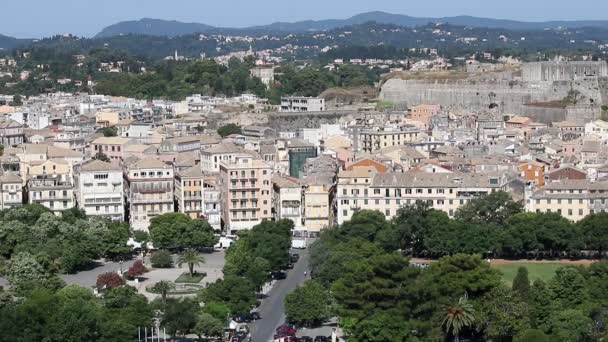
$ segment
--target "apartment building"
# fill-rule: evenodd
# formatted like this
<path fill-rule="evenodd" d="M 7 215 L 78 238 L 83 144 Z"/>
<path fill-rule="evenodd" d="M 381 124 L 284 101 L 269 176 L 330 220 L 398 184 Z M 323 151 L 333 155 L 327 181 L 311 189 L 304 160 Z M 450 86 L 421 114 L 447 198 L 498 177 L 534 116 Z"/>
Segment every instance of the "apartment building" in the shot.
<path fill-rule="evenodd" d="M 263 160 L 247 155 L 239 155 L 232 160 L 220 161 L 220 172 L 219 185 L 222 191 L 222 218 L 227 231 L 232 232 L 249 229 L 263 220 L 272 218 L 272 185 L 271 180 L 273 168 Z"/>
<path fill-rule="evenodd" d="M 305 177 L 302 181 L 303 187 L 304 208 L 303 215 L 303 224 L 305 229 L 310 237 L 318 236 L 321 230 L 335 225 L 335 192 L 336 188 L 335 183 L 335 177 L 332 177 L 327 174 L 314 174 Z"/>
<path fill-rule="evenodd" d="M 275 220 L 288 219 L 292 220 L 294 223 L 294 227 L 298 230 L 302 228 L 302 188 L 299 180 L 291 177 L 284 177 L 277 175 L 272 176 L 273 190 L 273 216 Z"/>
<path fill-rule="evenodd" d="M 0 181 L 2 193 L 1 200 L 1 206 L 2 210 L 7 209 L 18 207 L 23 205 L 23 181 L 18 175 L 11 173 L 6 173 L 0 176 Z"/>
<path fill-rule="evenodd" d="M 123 171 L 125 180 L 125 192 L 128 204 L 131 227 L 136 230 L 147 230 L 149 226 L 150 220 L 154 217 L 167 213 L 174 212 L 174 172 L 172 167 L 159 160 L 150 158 L 144 159 L 132 158 L 125 160 Z"/>
<path fill-rule="evenodd" d="M 221 143 L 213 145 L 201 151 L 201 168 L 204 173 L 220 173 L 220 162 L 226 162 L 233 161 L 236 156 L 245 153 L 244 149 L 242 147 L 230 142 L 221 142 Z"/>
<path fill-rule="evenodd" d="M 203 193 L 204 213 L 204 217 L 216 232 L 221 232 L 221 227 L 222 211 L 221 190 L 218 185 L 217 174 L 212 176 L 205 176 L 203 185 L 204 187 Z"/>
<path fill-rule="evenodd" d="M 95 156 L 99 153 L 106 155 L 112 162 L 117 165 L 126 158 L 124 152 L 127 145 L 136 143 L 132 139 L 120 137 L 101 137 L 94 140 L 91 144 L 91 156 Z"/>
<path fill-rule="evenodd" d="M 518 170 L 520 174 L 520 177 L 529 182 L 534 182 L 537 186 L 543 188 L 545 181 L 545 173 L 546 165 L 542 163 L 535 161 L 529 161 L 522 163 L 518 166 Z"/>
<path fill-rule="evenodd" d="M 75 207 L 74 183 L 73 179 L 72 168 L 69 163 L 64 160 L 59 159 L 57 160 L 47 160 L 40 164 L 29 167 L 29 174 L 27 184 L 29 204 L 37 203 L 43 205 L 59 216 L 62 211 Z"/>
<path fill-rule="evenodd" d="M 359 145 L 363 152 L 367 152 L 370 153 L 380 149 L 392 146 L 405 145 L 405 144 L 418 141 L 420 137 L 420 130 L 413 126 L 403 126 L 399 127 L 376 127 L 372 129 L 367 129 L 359 131 L 358 141 Z"/>
<path fill-rule="evenodd" d="M 281 97 L 281 112 L 314 112 L 325 111 L 325 101 L 323 98 L 301 97 Z"/>
<path fill-rule="evenodd" d="M 580 221 L 586 216 L 591 214 L 608 211 L 608 181 L 599 181 L 593 182 L 583 179 L 578 180 L 564 180 L 557 182 L 547 183 L 543 189 L 532 191 L 528 190 L 526 194 L 525 205 L 526 210 L 530 212 L 555 212 L 572 221 Z"/>
<path fill-rule="evenodd" d="M 178 211 L 187 215 L 193 219 L 199 218 L 204 216 L 204 199 L 203 195 L 204 189 L 204 177 L 202 172 L 198 166 L 194 166 L 182 171 L 176 172 L 175 177 L 175 196 Z"/>
<path fill-rule="evenodd" d="M 0 123 L 0 143 L 4 146 L 15 146 L 21 144 L 25 141 L 24 126 L 14 120 L 7 120 Z"/>
<path fill-rule="evenodd" d="M 413 106 L 410 110 L 410 118 L 415 121 L 419 122 L 423 124 L 425 128 L 429 128 L 431 125 L 431 119 L 433 115 L 438 114 L 441 109 L 440 105 L 434 104 L 435 105 L 424 104 Z"/>
<path fill-rule="evenodd" d="M 364 166 L 353 166 L 345 170 L 341 170 L 338 175 L 336 194 L 337 216 L 337 223 L 342 224 L 350 219 L 353 213 L 350 208 L 356 208 L 360 199 L 368 198 L 371 185 L 374 177 L 378 172 L 382 173 L 387 171 L 387 167 L 379 168 L 369 165 Z"/>
<path fill-rule="evenodd" d="M 341 189 L 347 189 L 347 194 L 342 196 L 339 204 L 340 208 L 339 218 L 343 221 L 350 220 L 354 212 L 361 210 L 377 210 L 386 215 L 387 219 L 394 217 L 402 206 L 413 204 L 419 201 L 425 201 L 434 209 L 443 211 L 452 216 L 459 207 L 480 196 L 496 191 L 507 189 L 507 180 L 504 174 L 494 173 L 473 174 L 447 173 L 422 173 L 418 172 L 404 173 L 376 173 L 365 191 L 366 187 L 361 187 L 363 191 L 348 193 L 348 189 L 356 189 L 353 185 L 355 179 L 366 180 L 362 172 L 350 178 L 352 182 L 344 185 Z"/>
<path fill-rule="evenodd" d="M 92 160 L 77 168 L 77 175 L 75 176 L 78 185 L 77 196 L 76 195 L 79 208 L 83 209 L 88 216 L 100 216 L 115 221 L 123 221 L 125 216 L 124 207 L 125 207 L 124 196 L 124 185 L 122 168 L 113 164 L 97 160 Z"/>

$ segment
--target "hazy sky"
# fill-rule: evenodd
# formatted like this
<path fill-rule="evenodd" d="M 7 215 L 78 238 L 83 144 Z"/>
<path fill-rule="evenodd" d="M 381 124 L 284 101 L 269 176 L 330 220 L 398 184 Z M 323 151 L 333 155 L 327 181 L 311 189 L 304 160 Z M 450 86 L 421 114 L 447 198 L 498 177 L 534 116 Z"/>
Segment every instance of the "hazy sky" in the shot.
<path fill-rule="evenodd" d="M 489 0 L 434 0 L 430 1 L 416 0 L 256 0 L 102 0 L 2 0 L 0 15 L 0 34 L 24 38 L 28 37 L 35 38 L 60 33 L 71 33 L 79 35 L 92 36 L 106 26 L 125 20 L 133 20 L 145 17 L 205 23 L 216 26 L 237 27 L 265 24 L 277 21 L 295 21 L 313 19 L 346 18 L 355 14 L 377 10 L 414 16 L 435 17 L 459 15 L 468 15 L 529 21 L 552 20 L 608 19 L 608 0 L 511 0 L 507 1 Z"/>

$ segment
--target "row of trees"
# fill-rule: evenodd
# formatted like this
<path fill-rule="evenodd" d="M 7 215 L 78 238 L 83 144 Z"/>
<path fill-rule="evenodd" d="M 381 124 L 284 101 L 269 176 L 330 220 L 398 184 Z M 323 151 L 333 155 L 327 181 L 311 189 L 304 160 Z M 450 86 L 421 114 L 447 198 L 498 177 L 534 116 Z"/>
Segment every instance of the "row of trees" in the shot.
<path fill-rule="evenodd" d="M 385 249 L 402 250 L 410 255 L 418 257 L 437 257 L 459 253 L 476 253 L 487 256 L 513 258 L 561 257 L 565 256 L 578 257 L 601 254 L 608 250 L 608 214 L 600 213 L 588 216 L 580 222 L 574 224 L 557 213 L 525 213 L 519 203 L 513 202 L 506 192 L 496 192 L 469 202 L 460 208 L 452 219 L 444 212 L 433 209 L 423 201 L 412 205 L 403 207 L 392 221 L 387 221 L 380 215 L 373 215 L 374 224 L 366 227 L 366 235 L 377 240 Z M 347 230 L 342 233 L 347 235 L 351 232 Z"/>
<path fill-rule="evenodd" d="M 242 232 L 238 240 L 226 251 L 225 264 L 223 271 L 224 278 L 215 282 L 202 291 L 200 295 L 200 300 L 205 303 L 205 307 L 210 307 L 214 309 L 223 308 L 228 313 L 234 315 L 248 313 L 256 302 L 256 295 L 264 284 L 270 279 L 271 272 L 279 270 L 289 262 L 289 251 L 293 227 L 293 222 L 289 220 L 281 220 L 275 222 L 265 221 L 253 227 L 250 231 Z"/>
<path fill-rule="evenodd" d="M 398 244 L 389 244 L 381 228 L 387 225 L 381 213 L 361 211 L 355 214 L 351 221 L 323 233 L 311 248 L 311 263 L 313 279 L 290 295 L 286 301 L 288 318 L 298 324 L 313 325 L 333 315 L 337 315 L 350 340 L 361 341 L 386 341 L 439 340 L 462 337 L 477 341 L 543 341 L 536 338 L 564 341 L 584 341 L 599 340 L 606 337 L 605 327 L 608 322 L 608 296 L 603 289 L 608 279 L 608 262 L 599 262 L 588 268 L 570 266 L 559 269 L 553 279 L 547 283 L 538 280 L 531 285 L 524 275 L 518 276 L 513 290 L 501 280 L 501 274 L 478 255 L 458 254 L 443 257 L 426 268 L 412 266 Z M 310 303 L 310 309 L 296 306 L 297 302 Z"/>

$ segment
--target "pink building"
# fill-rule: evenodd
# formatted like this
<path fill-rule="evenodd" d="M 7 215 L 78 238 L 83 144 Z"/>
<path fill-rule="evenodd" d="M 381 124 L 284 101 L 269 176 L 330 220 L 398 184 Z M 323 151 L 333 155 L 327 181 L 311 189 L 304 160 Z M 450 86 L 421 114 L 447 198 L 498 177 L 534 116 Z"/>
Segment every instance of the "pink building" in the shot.
<path fill-rule="evenodd" d="M 128 156 L 125 155 L 125 146 L 135 143 L 132 139 L 120 137 L 101 137 L 94 140 L 91 144 L 91 155 L 94 156 L 101 153 L 107 156 L 113 164 L 117 165 Z"/>
<path fill-rule="evenodd" d="M 249 229 L 265 220 L 270 220 L 272 216 L 272 194 L 272 167 L 261 159 L 256 159 L 250 155 L 242 154 L 231 160 L 221 161 L 220 166 L 220 181 L 219 186 L 222 193 L 222 217 L 226 230 L 230 232 Z"/>
<path fill-rule="evenodd" d="M 422 104 L 417 106 L 410 108 L 410 116 L 411 120 L 417 121 L 423 123 L 426 128 L 430 127 L 432 115 L 438 114 L 441 108 L 440 105 L 434 105 Z"/>

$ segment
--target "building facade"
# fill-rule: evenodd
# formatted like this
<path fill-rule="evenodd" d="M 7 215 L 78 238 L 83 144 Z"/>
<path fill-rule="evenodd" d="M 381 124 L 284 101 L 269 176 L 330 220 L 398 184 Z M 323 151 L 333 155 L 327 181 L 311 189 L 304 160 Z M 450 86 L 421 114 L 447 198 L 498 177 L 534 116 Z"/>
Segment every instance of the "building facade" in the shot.
<path fill-rule="evenodd" d="M 79 167 L 79 171 L 76 177 L 78 185 L 78 193 L 77 200 L 79 208 L 83 209 L 88 216 L 100 216 L 115 221 L 123 221 L 125 216 L 124 207 L 125 209 L 123 178 L 123 173 L 121 168 L 112 164 L 97 160 L 92 160 Z"/>
<path fill-rule="evenodd" d="M 272 216 L 272 185 L 271 180 L 273 168 L 263 161 L 250 156 L 236 156 L 233 161 L 221 161 L 220 166 L 220 172 L 219 185 L 222 191 L 222 217 L 226 231 L 232 232 L 249 229 L 263 220 L 270 220 Z"/>
<path fill-rule="evenodd" d="M 174 173 L 172 167 L 158 160 L 149 158 L 151 159 L 139 159 L 126 163 L 123 170 L 125 181 L 125 193 L 128 203 L 130 223 L 132 228 L 136 230 L 148 230 L 151 219 L 162 214 L 174 212 Z"/>

